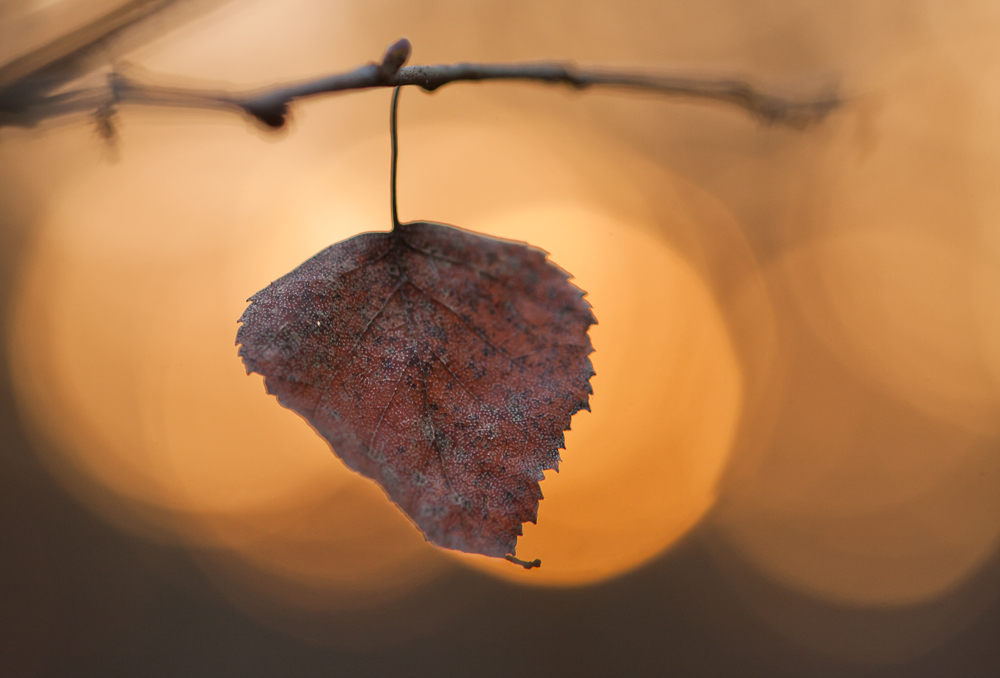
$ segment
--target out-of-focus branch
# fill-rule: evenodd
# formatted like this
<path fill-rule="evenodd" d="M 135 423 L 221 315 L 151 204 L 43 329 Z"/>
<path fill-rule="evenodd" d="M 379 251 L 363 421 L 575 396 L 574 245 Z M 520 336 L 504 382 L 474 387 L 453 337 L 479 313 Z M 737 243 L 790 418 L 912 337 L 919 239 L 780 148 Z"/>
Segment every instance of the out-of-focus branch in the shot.
<path fill-rule="evenodd" d="M 30 125 L 47 118 L 62 115 L 65 97 L 51 97 L 54 93 L 106 63 L 127 44 L 140 43 L 171 28 L 178 20 L 177 12 L 199 12 L 228 0 L 127 0 L 94 20 L 0 66 L 0 125 L 9 124 Z M 104 99 L 110 99 L 106 87 Z"/>
<path fill-rule="evenodd" d="M 0 125 L 31 126 L 50 118 L 76 113 L 104 113 L 123 103 L 190 108 L 240 111 L 271 128 L 281 128 L 286 124 L 292 104 L 300 100 L 327 94 L 375 88 L 415 85 L 429 92 L 452 82 L 498 80 L 564 84 L 579 89 L 599 86 L 624 88 L 689 99 L 722 102 L 737 106 L 764 122 L 801 128 L 821 120 L 842 103 L 838 96 L 830 94 L 814 98 L 794 99 L 762 91 L 743 80 L 731 78 L 714 79 L 580 68 L 568 63 L 456 64 L 403 67 L 411 52 L 410 42 L 404 38 L 391 45 L 380 63 L 370 63 L 350 71 L 299 83 L 243 93 L 155 86 L 116 73 L 110 74 L 107 86 L 73 90 L 21 102 L 15 107 L 0 100 Z"/>
<path fill-rule="evenodd" d="M 11 89 L 18 90 L 22 88 L 48 91 L 74 79 L 93 68 L 96 61 L 102 58 L 103 48 L 122 33 L 131 29 L 174 4 L 178 0 L 129 0 L 116 9 L 81 27 L 33 51 L 0 66 L 0 95 Z"/>

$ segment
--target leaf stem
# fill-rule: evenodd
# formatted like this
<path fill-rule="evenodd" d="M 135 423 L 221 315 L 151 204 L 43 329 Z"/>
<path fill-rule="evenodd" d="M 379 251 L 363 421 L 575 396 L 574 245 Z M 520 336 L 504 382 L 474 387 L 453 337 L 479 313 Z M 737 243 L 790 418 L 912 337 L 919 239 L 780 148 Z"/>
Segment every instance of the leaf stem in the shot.
<path fill-rule="evenodd" d="M 390 111 L 391 166 L 390 175 L 391 208 L 392 226 L 392 231 L 395 231 L 400 224 L 398 216 L 397 199 L 397 175 L 398 153 L 397 114 L 399 96 L 401 87 L 396 87 L 393 92 Z"/>

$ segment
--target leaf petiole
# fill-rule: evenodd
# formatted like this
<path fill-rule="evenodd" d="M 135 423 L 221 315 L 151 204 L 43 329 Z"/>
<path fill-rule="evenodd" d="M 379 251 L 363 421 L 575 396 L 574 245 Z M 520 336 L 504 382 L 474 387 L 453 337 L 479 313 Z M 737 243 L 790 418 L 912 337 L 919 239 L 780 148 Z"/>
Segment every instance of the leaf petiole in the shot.
<path fill-rule="evenodd" d="M 396 87 L 393 91 L 390 113 L 391 164 L 390 185 L 391 203 L 392 231 L 396 231 L 396 229 L 400 224 L 398 217 L 396 184 L 397 180 L 397 162 L 398 150 L 397 117 L 398 101 L 401 87 Z"/>

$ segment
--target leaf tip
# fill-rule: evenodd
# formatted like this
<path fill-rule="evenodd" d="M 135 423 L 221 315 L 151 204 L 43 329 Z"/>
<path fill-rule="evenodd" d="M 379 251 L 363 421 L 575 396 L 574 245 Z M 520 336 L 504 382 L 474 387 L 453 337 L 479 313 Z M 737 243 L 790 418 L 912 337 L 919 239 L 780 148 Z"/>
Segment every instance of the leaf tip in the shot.
<path fill-rule="evenodd" d="M 509 554 L 504 556 L 505 559 L 513 563 L 521 566 L 525 569 L 528 570 L 541 567 L 541 560 L 537 558 L 531 561 L 526 561 L 519 559 L 512 555 Z"/>

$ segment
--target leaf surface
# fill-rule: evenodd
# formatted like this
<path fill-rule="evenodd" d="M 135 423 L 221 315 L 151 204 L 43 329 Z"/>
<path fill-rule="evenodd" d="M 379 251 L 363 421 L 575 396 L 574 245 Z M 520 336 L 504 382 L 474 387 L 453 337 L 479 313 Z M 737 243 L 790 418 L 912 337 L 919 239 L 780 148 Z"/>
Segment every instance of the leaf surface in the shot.
<path fill-rule="evenodd" d="M 431 222 L 409 222 L 388 233 L 365 233 L 328 247 L 251 298 L 236 339 L 247 370 L 264 375 L 266 388 L 285 406 L 305 417 L 349 467 L 376 481 L 435 545 L 497 557 L 513 554 L 523 521 L 536 522 L 543 471 L 557 467 L 572 414 L 589 406 L 592 346 L 587 331 L 596 322 L 582 291 L 569 282 L 570 275 L 547 260 L 545 252 L 521 242 L 502 240 Z"/>

